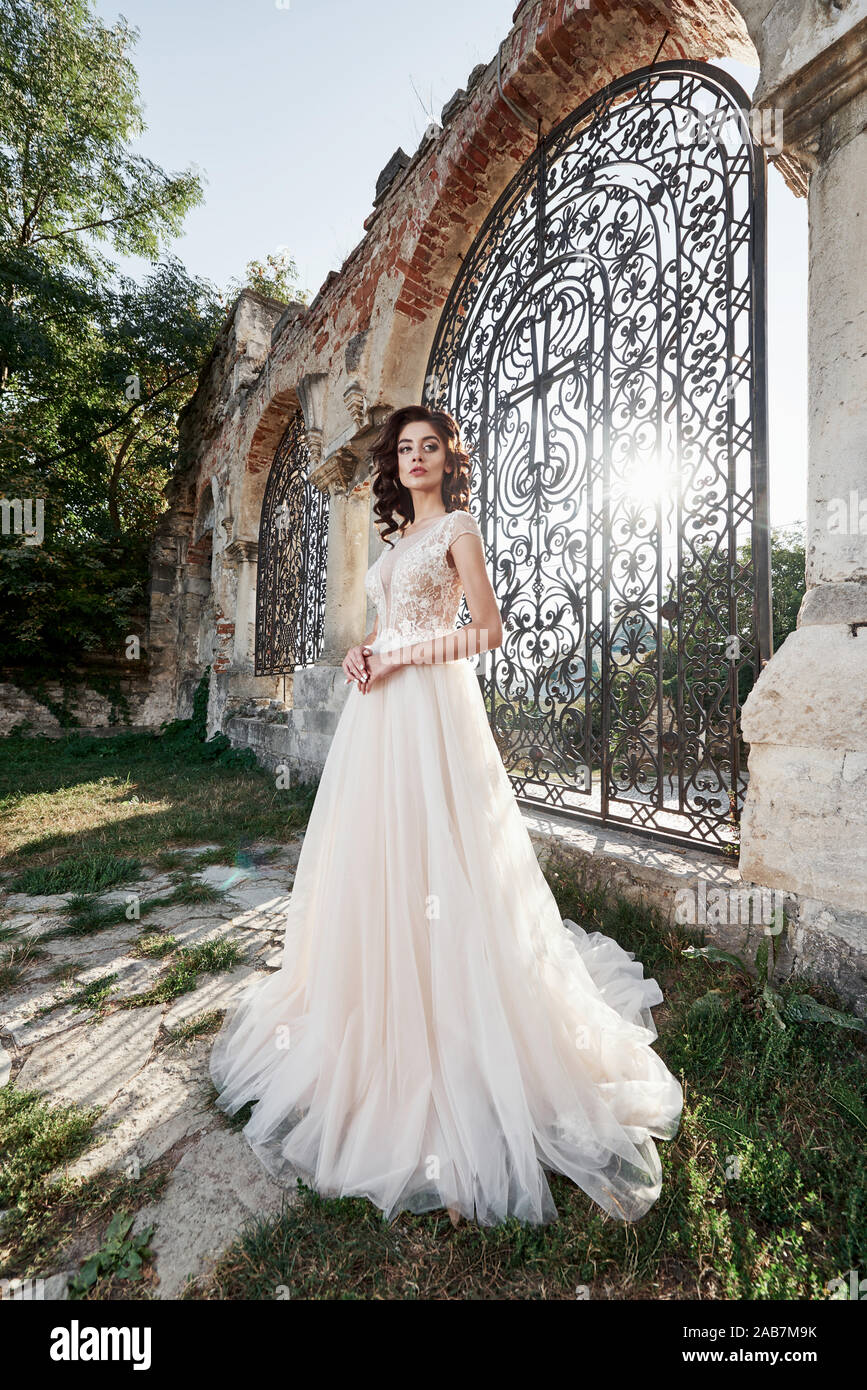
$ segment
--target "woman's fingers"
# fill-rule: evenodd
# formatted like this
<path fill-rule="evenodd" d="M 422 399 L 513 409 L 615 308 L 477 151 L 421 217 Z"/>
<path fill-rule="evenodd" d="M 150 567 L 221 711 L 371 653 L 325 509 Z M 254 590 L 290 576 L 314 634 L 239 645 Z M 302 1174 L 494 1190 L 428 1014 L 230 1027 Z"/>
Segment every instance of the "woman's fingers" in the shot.
<path fill-rule="evenodd" d="M 350 649 L 344 661 L 343 668 L 348 679 L 362 681 L 367 673 L 365 658 L 361 648 Z"/>

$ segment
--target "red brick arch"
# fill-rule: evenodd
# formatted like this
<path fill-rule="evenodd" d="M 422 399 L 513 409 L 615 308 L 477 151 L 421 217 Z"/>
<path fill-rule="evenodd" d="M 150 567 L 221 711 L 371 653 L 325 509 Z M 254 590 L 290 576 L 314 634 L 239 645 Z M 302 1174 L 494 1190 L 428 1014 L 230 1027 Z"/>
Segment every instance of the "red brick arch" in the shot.
<path fill-rule="evenodd" d="M 257 540 L 263 499 L 268 476 L 276 450 L 290 420 L 300 406 L 294 390 L 287 389 L 275 393 L 267 402 L 252 435 L 242 478 L 239 512 L 234 532 L 236 538 Z"/>

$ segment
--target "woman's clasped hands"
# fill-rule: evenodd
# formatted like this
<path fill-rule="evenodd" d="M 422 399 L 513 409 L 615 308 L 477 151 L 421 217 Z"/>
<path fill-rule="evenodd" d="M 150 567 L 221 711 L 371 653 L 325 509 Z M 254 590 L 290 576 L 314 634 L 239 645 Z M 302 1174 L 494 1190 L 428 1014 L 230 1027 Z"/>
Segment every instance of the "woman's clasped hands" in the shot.
<path fill-rule="evenodd" d="M 343 667 L 348 683 L 354 680 L 361 694 L 367 694 L 372 687 L 386 676 L 398 668 L 399 662 L 372 650 L 369 646 L 356 645 L 348 651 L 343 662 Z"/>

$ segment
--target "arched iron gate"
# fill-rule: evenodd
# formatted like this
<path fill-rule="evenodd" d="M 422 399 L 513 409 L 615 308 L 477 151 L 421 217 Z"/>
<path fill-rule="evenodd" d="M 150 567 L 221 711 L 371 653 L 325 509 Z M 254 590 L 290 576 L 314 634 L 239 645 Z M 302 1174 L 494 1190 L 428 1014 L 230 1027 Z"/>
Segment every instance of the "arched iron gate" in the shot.
<path fill-rule="evenodd" d="M 746 782 L 738 709 L 771 651 L 765 324 L 765 174 L 763 154 L 750 135 L 748 97 L 723 71 L 676 61 L 641 70 L 613 83 L 554 129 L 500 197 L 466 256 L 443 313 L 428 365 L 425 400 L 453 411 L 479 466 L 474 503 L 506 628 L 504 643 L 486 664 L 483 687 L 495 736 L 519 801 L 722 849 L 733 840 Z"/>
<path fill-rule="evenodd" d="M 256 608 L 255 675 L 282 674 L 314 663 L 321 652 L 324 634 L 328 515 L 328 497 L 307 479 L 310 459 L 305 439 L 303 416 L 300 412 L 293 417 L 279 443 L 265 488 L 259 533 Z"/>

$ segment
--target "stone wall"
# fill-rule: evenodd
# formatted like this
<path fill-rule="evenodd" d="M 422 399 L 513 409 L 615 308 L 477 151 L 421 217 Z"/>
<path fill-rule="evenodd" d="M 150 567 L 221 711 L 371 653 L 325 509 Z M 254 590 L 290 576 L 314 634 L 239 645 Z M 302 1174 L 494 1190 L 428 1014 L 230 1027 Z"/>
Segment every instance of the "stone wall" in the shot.
<path fill-rule="evenodd" d="M 115 674 L 116 690 L 105 693 L 88 685 L 86 674 L 65 686 L 60 682 L 46 681 L 36 693 L 25 683 L 16 682 L 14 672 L 6 672 L 0 683 L 0 737 L 18 728 L 36 734 L 59 735 L 72 727 L 90 730 L 102 729 L 116 731 L 131 725 L 147 724 L 146 713 L 150 699 L 149 677 L 146 671 L 131 673 L 125 670 Z M 74 724 L 65 723 L 59 716 L 62 709 L 72 717 Z"/>
<path fill-rule="evenodd" d="M 151 554 L 151 611 L 147 645 L 152 671 L 151 693 L 146 713 L 149 721 L 190 716 L 195 688 L 208 665 L 218 677 L 231 666 L 237 628 L 238 558 L 226 555 L 235 537 L 233 476 L 238 472 L 237 439 L 253 388 L 271 349 L 273 332 L 279 321 L 285 326 L 293 315 L 284 305 L 248 291 L 238 298 L 200 375 L 197 391 L 179 421 L 179 465 L 167 491 L 169 507 L 158 528 Z M 218 702 L 210 711 L 211 732 L 222 726 L 223 708 Z M 258 687 L 257 694 L 275 694 L 273 681 Z M 288 420 L 288 409 L 279 416 Z"/>

